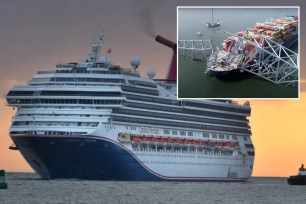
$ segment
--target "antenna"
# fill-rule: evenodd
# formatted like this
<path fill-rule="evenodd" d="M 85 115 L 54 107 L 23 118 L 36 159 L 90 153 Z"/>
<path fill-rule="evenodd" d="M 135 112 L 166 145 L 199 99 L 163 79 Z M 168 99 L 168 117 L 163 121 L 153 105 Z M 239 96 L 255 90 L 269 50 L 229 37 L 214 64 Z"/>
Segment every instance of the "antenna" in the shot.
<path fill-rule="evenodd" d="M 91 49 L 92 53 L 89 58 L 89 62 L 96 63 L 99 56 L 100 51 L 102 47 L 110 47 L 104 43 L 104 30 L 98 27 L 98 30 L 94 30 L 93 33 L 93 37 Z M 110 53 L 110 49 L 109 48 L 108 53 Z"/>

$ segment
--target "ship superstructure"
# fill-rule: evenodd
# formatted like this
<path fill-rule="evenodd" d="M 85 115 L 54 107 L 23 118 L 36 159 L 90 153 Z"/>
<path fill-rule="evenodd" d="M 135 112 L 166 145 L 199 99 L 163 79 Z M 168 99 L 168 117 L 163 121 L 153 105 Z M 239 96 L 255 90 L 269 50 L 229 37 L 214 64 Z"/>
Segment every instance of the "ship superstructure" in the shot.
<path fill-rule="evenodd" d="M 100 37 L 92 44 L 92 53 L 85 61 L 78 63 L 58 64 L 54 71 L 39 71 L 25 86 L 15 86 L 6 96 L 8 105 L 17 108 L 16 114 L 13 118 L 10 130 L 10 135 L 17 148 L 35 171 L 44 179 L 57 178 L 69 178 L 111 180 L 174 180 L 187 181 L 191 180 L 204 181 L 208 180 L 229 181 L 244 181 L 251 177 L 254 160 L 254 148 L 252 143 L 249 122 L 247 118 L 250 114 L 251 110 L 248 102 L 242 105 L 230 100 L 187 100 L 181 101 L 176 99 L 176 83 L 172 80 L 160 80 L 154 79 L 155 73 L 152 69 L 148 71 L 148 77 L 141 77 L 137 71 L 140 61 L 138 57 L 134 57 L 131 61 L 132 68 L 123 68 L 119 66 L 113 65 L 109 56 L 99 57 L 100 49 L 106 47 Z"/>

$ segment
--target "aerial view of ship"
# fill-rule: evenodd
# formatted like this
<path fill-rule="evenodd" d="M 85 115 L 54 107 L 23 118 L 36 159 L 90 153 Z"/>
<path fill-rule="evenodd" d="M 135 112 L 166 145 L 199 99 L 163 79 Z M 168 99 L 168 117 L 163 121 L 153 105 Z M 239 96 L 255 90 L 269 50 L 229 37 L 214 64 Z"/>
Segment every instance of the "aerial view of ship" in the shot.
<path fill-rule="evenodd" d="M 218 50 L 210 56 L 207 62 L 207 71 L 213 75 L 221 78 L 230 76 L 230 74 L 234 74 L 242 72 L 244 68 L 251 65 L 260 60 L 264 63 L 264 59 L 268 58 L 269 52 L 276 55 L 275 50 L 270 50 L 280 45 L 287 48 L 294 44 L 298 41 L 298 16 L 287 16 L 283 18 L 270 19 L 262 23 L 258 23 L 251 28 L 246 29 L 246 31 L 237 32 L 236 35 L 227 38 L 222 45 L 222 50 Z M 259 57 L 261 52 L 263 57 Z M 289 52 L 287 49 L 285 52 Z"/>
<path fill-rule="evenodd" d="M 82 61 L 77 63 L 57 64 L 54 70 L 46 71 L 40 71 L 25 85 L 18 85 L 13 87 L 6 96 L 8 105 L 17 109 L 9 131 L 10 136 L 14 143 L 11 149 L 18 150 L 33 169 L 43 179 L 70 178 L 85 179 L 110 180 L 159 181 L 165 180 L 174 181 L 246 181 L 252 174 L 255 153 L 251 138 L 251 131 L 248 118 L 252 112 L 248 100 L 243 105 L 231 100 L 177 100 L 176 77 L 176 53 L 173 58 L 167 79 L 155 79 L 155 70 L 149 70 L 146 77 L 140 76 L 138 69 L 140 62 L 140 57 L 132 57 L 131 62 L 131 68 L 123 68 L 112 63 L 109 55 L 110 49 L 104 42 L 103 37 L 96 37 L 91 47 L 92 53 Z M 155 40 L 175 50 L 177 45 L 158 35 Z"/>

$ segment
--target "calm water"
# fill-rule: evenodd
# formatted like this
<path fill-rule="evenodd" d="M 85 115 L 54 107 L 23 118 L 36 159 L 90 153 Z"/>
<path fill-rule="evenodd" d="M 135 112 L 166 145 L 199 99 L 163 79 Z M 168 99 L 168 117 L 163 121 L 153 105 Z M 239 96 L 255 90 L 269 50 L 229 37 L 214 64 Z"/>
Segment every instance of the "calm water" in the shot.
<path fill-rule="evenodd" d="M 39 180 L 36 174 L 12 173 L 8 173 L 6 179 L 9 186 L 7 190 L 0 190 L 0 203 L 97 203 L 108 203 L 112 204 L 121 203 L 218 203 L 241 203 L 245 204 L 252 203 L 305 203 L 306 197 L 306 186 L 292 186 L 288 185 L 285 178 L 265 178 L 255 177 L 246 182 L 238 183 L 204 182 L 126 182 L 104 181 L 63 180 Z"/>
<path fill-rule="evenodd" d="M 179 69 L 178 92 L 178 96 L 182 98 L 294 98 L 298 97 L 298 88 L 294 88 L 281 86 L 268 82 L 257 77 L 253 77 L 234 82 L 229 82 L 221 81 L 211 76 L 204 74 L 204 70 L 206 69 L 206 63 L 195 61 L 179 56 L 178 65 Z M 290 14 L 298 15 L 297 9 L 226 9 L 214 9 L 214 14 L 215 20 L 220 20 L 221 26 L 216 28 L 207 28 L 206 23 L 211 21 L 211 9 L 207 9 L 203 8 L 199 9 L 192 9 L 179 9 L 178 18 L 178 40 L 195 39 L 195 40 L 204 39 L 212 39 L 214 49 L 217 45 L 221 49 L 221 44 L 229 35 L 223 32 L 223 30 L 233 33 L 244 30 L 249 27 L 251 27 L 258 22 L 262 22 L 271 17 L 278 18 Z M 200 31 L 205 34 L 200 37 L 196 36 L 195 33 Z M 298 50 L 298 44 L 297 44 L 290 48 L 297 52 Z"/>

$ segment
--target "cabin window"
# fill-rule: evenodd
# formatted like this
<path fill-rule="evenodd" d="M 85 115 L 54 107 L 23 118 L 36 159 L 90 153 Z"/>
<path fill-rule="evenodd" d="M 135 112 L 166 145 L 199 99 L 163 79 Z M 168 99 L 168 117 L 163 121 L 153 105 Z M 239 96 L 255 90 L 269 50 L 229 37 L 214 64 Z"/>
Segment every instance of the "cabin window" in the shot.
<path fill-rule="evenodd" d="M 209 138 L 209 133 L 204 132 L 202 133 L 203 137 L 204 138 Z"/>
<path fill-rule="evenodd" d="M 217 134 L 213 133 L 212 136 L 212 138 L 217 138 Z"/>
<path fill-rule="evenodd" d="M 193 136 L 193 132 L 188 132 L 188 136 Z"/>
<path fill-rule="evenodd" d="M 177 133 L 178 135 L 177 130 L 172 130 L 172 134 L 175 135 L 177 135 Z"/>
<path fill-rule="evenodd" d="M 170 134 L 170 130 L 166 129 L 164 129 L 164 134 Z"/>
<path fill-rule="evenodd" d="M 185 131 L 180 131 L 180 135 L 185 136 L 186 135 Z"/>

